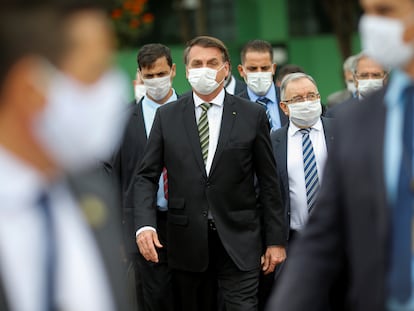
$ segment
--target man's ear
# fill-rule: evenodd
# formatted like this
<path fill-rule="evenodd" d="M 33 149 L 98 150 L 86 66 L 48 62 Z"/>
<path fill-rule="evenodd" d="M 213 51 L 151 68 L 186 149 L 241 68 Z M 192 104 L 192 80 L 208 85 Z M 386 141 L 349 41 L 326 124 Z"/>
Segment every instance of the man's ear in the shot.
<path fill-rule="evenodd" d="M 28 57 L 21 60 L 13 66 L 8 75 L 8 79 L 6 89 L 10 90 L 10 94 L 14 94 L 13 101 L 14 110 L 19 110 L 21 115 L 25 115 L 30 118 L 42 111 L 47 103 L 46 95 L 50 81 L 50 78 L 48 70 L 44 68 L 44 64 L 35 57 Z M 30 105 L 27 104 L 29 101 Z"/>
<path fill-rule="evenodd" d="M 277 67 L 277 64 L 275 63 L 273 64 L 272 65 L 272 74 L 275 75 Z"/>
<path fill-rule="evenodd" d="M 175 78 L 176 74 L 176 65 L 177 64 L 173 63 L 171 69 L 171 79 Z"/>
<path fill-rule="evenodd" d="M 287 106 L 284 102 L 280 102 L 280 107 L 287 117 L 288 115 L 289 117 L 289 110 Z"/>
<path fill-rule="evenodd" d="M 240 75 L 242 78 L 246 78 L 246 75 L 243 69 L 243 67 L 240 63 L 237 68 L 238 68 L 238 71 Z"/>
<path fill-rule="evenodd" d="M 403 35 L 403 39 L 405 43 L 407 43 L 414 42 L 414 23 L 412 20 L 406 27 Z"/>

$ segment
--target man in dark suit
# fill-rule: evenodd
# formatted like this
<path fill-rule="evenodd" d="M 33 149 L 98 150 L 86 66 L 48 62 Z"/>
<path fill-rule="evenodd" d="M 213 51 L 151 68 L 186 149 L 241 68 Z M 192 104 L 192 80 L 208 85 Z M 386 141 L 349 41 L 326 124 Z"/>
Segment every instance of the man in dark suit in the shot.
<path fill-rule="evenodd" d="M 303 146 L 304 135 L 309 135 L 315 160 L 318 187 L 321 183 L 323 172 L 329 149 L 333 140 L 331 120 L 321 116 L 320 97 L 316 83 L 312 77 L 303 73 L 294 73 L 286 76 L 281 85 L 281 101 L 280 105 L 283 111 L 290 119 L 288 124 L 271 134 L 273 152 L 276 160 L 283 201 L 285 207 L 286 219 L 289 226 L 289 235 L 293 238 L 306 224 L 310 210 L 314 206 L 309 206 L 307 198 L 307 190 L 305 179 Z"/>
<path fill-rule="evenodd" d="M 260 267 L 266 273 L 270 273 L 285 257 L 285 229 L 275 163 L 272 154 L 266 114 L 262 107 L 225 93 L 223 83 L 229 72 L 229 54 L 223 43 L 216 38 L 201 36 L 190 41 L 185 51 L 187 77 L 193 89 L 193 95 L 181 98 L 176 102 L 158 109 L 144 156 L 134 186 L 135 221 L 138 229 L 137 244 L 144 257 L 149 261 L 159 262 L 157 249 L 162 247 L 156 229 L 155 195 L 159 178 L 164 166 L 168 172 L 169 195 L 167 225 L 168 259 L 173 272 L 174 286 L 181 310 L 216 310 L 216 291 L 217 285 L 223 296 L 227 310 L 257 310 L 257 289 Z M 260 197 L 256 198 L 254 183 L 255 174 L 261 188 Z M 265 238 L 266 251 L 263 255 L 262 234 Z M 262 203 L 258 209 L 257 200 Z"/>
<path fill-rule="evenodd" d="M 92 175 L 83 171 L 94 166 L 99 158 L 109 156 L 122 132 L 120 100 L 124 91 L 123 82 L 109 68 L 114 38 L 104 10 L 91 2 L 87 4 L 70 1 L 55 6 L 45 1 L 12 1 L 0 5 L 0 119 L 0 215 L 0 310 L 130 310 L 125 295 L 120 249 L 120 236 L 114 203 L 112 183 L 106 183 L 102 171 Z M 66 178 L 68 172 L 78 177 Z"/>
<path fill-rule="evenodd" d="M 161 44 L 146 44 L 140 50 L 137 57 L 139 74 L 146 88 L 146 95 L 138 102 L 130 107 L 131 116 L 127 126 L 122 144 L 113 161 L 111 171 L 116 180 L 120 184 L 122 191 L 122 208 L 125 248 L 130 262 L 137 274 L 136 284 L 142 284 L 143 310 L 173 310 L 171 279 L 170 270 L 167 264 L 166 230 L 167 208 L 167 194 L 164 187 L 164 174 L 160 179 L 160 185 L 157 195 L 157 227 L 161 242 L 165 247 L 159 250 L 160 259 L 159 263 L 150 263 L 139 254 L 134 235 L 135 229 L 132 191 L 129 191 L 131 183 L 143 156 L 148 137 L 150 133 L 156 110 L 161 106 L 176 100 L 177 96 L 171 84 L 176 73 L 176 66 L 173 62 L 169 48 Z"/>
<path fill-rule="evenodd" d="M 414 38 L 414 25 L 406 22 L 406 17 L 414 15 L 414 1 L 410 0 L 361 0 L 365 12 L 360 23 L 362 43 L 365 52 L 383 66 L 394 69 L 386 88 L 370 95 L 358 105 L 350 105 L 336 118 L 334 131 L 335 135 L 335 146 L 330 153 L 318 204 L 311 215 L 307 226 L 293 247 L 278 289 L 269 306 L 269 310 L 319 310 L 321 299 L 329 290 L 341 270 L 346 267 L 350 287 L 344 292 L 349 310 L 411 310 L 413 305 L 412 243 L 413 195 L 412 181 L 413 115 L 413 100 L 414 56 L 412 45 Z"/>
<path fill-rule="evenodd" d="M 279 182 L 281 186 L 282 199 L 285 207 L 286 222 L 289 227 L 287 238 L 290 247 L 305 226 L 309 215 L 313 209 L 321 182 L 327 157 L 333 142 L 332 125 L 332 120 L 321 116 L 322 111 L 320 101 L 320 97 L 315 80 L 310 76 L 303 73 L 294 73 L 286 76 L 281 82 L 281 108 L 290 119 L 288 124 L 271 134 L 271 139 L 278 170 Z M 329 310 L 329 305 L 336 311 L 336 290 L 326 297 L 326 303 L 323 310 Z M 280 268 L 277 272 L 276 287 L 280 282 L 278 277 L 282 270 Z"/>
<path fill-rule="evenodd" d="M 247 85 L 246 89 L 242 92 L 235 95 L 248 99 L 253 102 L 257 102 L 265 107 L 271 130 L 274 131 L 287 123 L 288 119 L 280 108 L 279 103 L 280 99 L 273 81 L 276 70 L 276 65 L 273 61 L 273 50 L 270 43 L 262 40 L 251 40 L 243 48 L 241 52 L 241 64 L 237 66 L 241 77 L 243 77 Z"/>

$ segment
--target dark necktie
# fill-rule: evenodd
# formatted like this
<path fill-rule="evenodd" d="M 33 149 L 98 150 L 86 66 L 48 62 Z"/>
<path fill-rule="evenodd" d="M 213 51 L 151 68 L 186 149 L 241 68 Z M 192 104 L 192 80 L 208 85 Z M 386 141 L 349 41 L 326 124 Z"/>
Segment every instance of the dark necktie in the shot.
<path fill-rule="evenodd" d="M 54 300 L 55 296 L 56 274 L 57 252 L 56 232 L 55 227 L 55 223 L 53 219 L 53 215 L 51 209 L 50 198 L 46 192 L 42 192 L 39 197 L 37 204 L 41 213 L 42 218 L 43 222 L 44 234 L 44 241 L 46 245 L 45 250 L 45 270 L 46 272 L 44 280 L 45 284 L 45 311 L 49 311 L 56 310 Z"/>
<path fill-rule="evenodd" d="M 266 109 L 266 113 L 270 128 L 270 131 L 273 131 L 273 124 L 268 105 L 271 101 L 271 100 L 266 97 L 261 97 L 257 99 L 256 102 L 260 104 Z"/>
<path fill-rule="evenodd" d="M 198 129 L 199 133 L 202 156 L 205 164 L 206 164 L 208 156 L 209 142 L 209 126 L 207 112 L 210 107 L 211 107 L 211 103 L 204 103 L 199 106 L 201 107 L 203 111 L 198 122 Z"/>
<path fill-rule="evenodd" d="M 163 184 L 164 196 L 167 201 L 168 199 L 168 177 L 167 170 L 164 166 L 162 173 L 163 179 Z"/>
<path fill-rule="evenodd" d="M 309 136 L 310 131 L 309 127 L 305 129 L 299 129 L 302 134 L 302 142 L 303 160 L 305 180 L 307 201 L 308 212 L 310 212 L 314 206 L 317 196 L 319 188 L 319 182 L 318 173 L 317 169 L 315 156 L 313 148 L 312 143 Z"/>
<path fill-rule="evenodd" d="M 404 112 L 403 135 L 403 147 L 399 175 L 397 197 L 395 205 L 391 207 L 392 211 L 392 222 L 391 257 L 390 286 L 391 296 L 401 302 L 407 301 L 411 297 L 412 283 L 411 269 L 412 255 L 412 220 L 413 198 L 412 177 L 413 141 L 413 110 L 414 86 L 407 88 L 404 94 L 405 103 Z"/>

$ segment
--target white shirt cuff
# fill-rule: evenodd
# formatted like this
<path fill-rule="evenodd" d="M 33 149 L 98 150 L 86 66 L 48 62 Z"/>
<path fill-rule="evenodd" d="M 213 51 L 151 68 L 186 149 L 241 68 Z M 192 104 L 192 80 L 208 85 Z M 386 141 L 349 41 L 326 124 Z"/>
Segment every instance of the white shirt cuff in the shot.
<path fill-rule="evenodd" d="M 142 232 L 147 230 L 151 230 L 155 232 L 156 232 L 156 229 L 154 227 L 150 226 L 146 226 L 142 227 L 136 231 L 136 237 Z"/>

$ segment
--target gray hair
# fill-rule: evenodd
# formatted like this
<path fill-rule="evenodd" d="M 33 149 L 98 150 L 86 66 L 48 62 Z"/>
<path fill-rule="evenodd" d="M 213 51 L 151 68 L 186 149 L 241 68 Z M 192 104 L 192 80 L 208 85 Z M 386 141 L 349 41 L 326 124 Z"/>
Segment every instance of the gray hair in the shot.
<path fill-rule="evenodd" d="M 355 65 L 354 61 L 356 57 L 357 58 L 359 54 L 355 54 L 357 55 L 352 55 L 347 58 L 346 59 L 343 64 L 343 71 L 349 71 L 354 72 L 355 68 L 354 65 Z"/>
<path fill-rule="evenodd" d="M 280 100 L 283 101 L 285 100 L 285 95 L 286 89 L 289 83 L 300 79 L 307 79 L 312 82 L 315 86 L 317 89 L 317 85 L 315 81 L 311 76 L 304 73 L 296 72 L 297 73 L 292 73 L 285 76 L 282 81 L 281 83 L 280 90 L 281 95 Z"/>
<path fill-rule="evenodd" d="M 364 58 L 371 58 L 368 55 L 363 52 L 358 53 L 360 54 L 355 55 L 355 56 L 352 67 L 353 67 L 353 71 L 352 71 L 354 75 L 357 73 L 357 67 L 359 63 L 360 60 Z M 388 70 L 380 65 L 383 69 L 383 71 L 387 74 L 388 74 Z"/>

